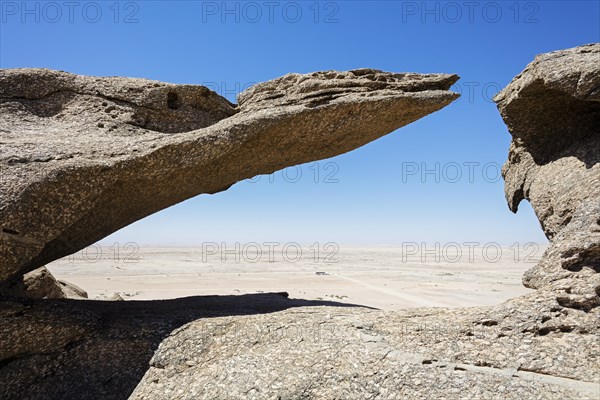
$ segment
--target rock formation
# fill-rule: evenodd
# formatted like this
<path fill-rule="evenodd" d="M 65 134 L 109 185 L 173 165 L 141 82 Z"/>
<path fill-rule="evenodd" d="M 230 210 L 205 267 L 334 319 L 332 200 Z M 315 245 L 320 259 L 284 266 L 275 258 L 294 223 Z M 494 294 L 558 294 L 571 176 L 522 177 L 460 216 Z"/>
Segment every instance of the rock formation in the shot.
<path fill-rule="evenodd" d="M 395 312 L 384 312 L 353 305 L 287 299 L 284 294 L 207 297 L 148 302 L 109 302 L 12 298 L 0 304 L 0 398 L 13 398 L 142 399 L 288 399 L 355 398 L 386 399 L 475 398 L 530 399 L 596 399 L 600 397 L 598 248 L 599 162 L 598 88 L 600 45 L 592 45 L 539 56 L 497 98 L 498 106 L 514 138 L 504 170 L 508 203 L 514 212 L 522 199 L 530 200 L 551 243 L 540 264 L 528 272 L 523 282 L 537 291 L 496 306 L 454 309 L 424 308 Z M 158 145 L 152 150 L 136 144 L 149 172 L 158 181 L 157 196 L 167 203 L 167 186 L 158 164 L 170 175 L 179 166 L 192 181 L 182 195 L 221 189 L 232 183 L 224 178 L 243 177 L 282 166 L 286 154 L 290 163 L 341 152 L 372 139 L 405 120 L 395 118 L 396 102 L 440 105 L 440 98 L 453 97 L 431 82 L 439 78 L 422 78 L 418 91 L 406 84 L 397 93 L 387 85 L 401 85 L 403 78 L 356 70 L 350 73 L 328 73 L 305 77 L 293 75 L 260 85 L 241 95 L 237 113 L 198 131 L 164 135 L 146 130 L 143 138 Z M 119 130 L 114 160 L 98 149 L 98 156 L 107 162 L 96 171 L 111 177 L 111 184 L 104 187 L 102 174 L 86 190 L 101 185 L 87 203 L 69 203 L 89 212 L 71 216 L 75 222 L 92 218 L 91 210 L 104 210 L 110 204 L 103 193 L 127 182 L 140 189 L 131 173 L 143 171 L 123 142 L 138 143 L 137 127 L 131 137 Z M 4 276 L 17 275 L 60 253 L 51 240 L 25 264 L 13 263 Z M 23 189 L 38 172 L 36 162 L 28 161 L 14 170 Z M 12 241 L 25 244 L 34 232 L 7 225 Z M 55 233 L 64 241 L 80 232 L 94 236 L 75 223 Z M 95 159 L 82 143 L 73 157 L 84 164 Z M 24 100 L 12 105 L 15 109 L 46 110 Z M 145 211 L 157 206 L 141 193 L 136 197 Z M 243 151 L 247 147 L 261 150 L 263 160 L 254 160 Z M 188 165 L 200 166 L 205 174 L 198 178 L 186 173 Z M 174 88 L 164 89 L 158 97 L 182 105 L 168 94 Z M 123 179 L 110 173 L 115 167 L 124 172 Z M 201 123 L 220 118 L 208 113 Z M 177 132 L 177 122 L 170 122 L 170 131 Z M 189 115 L 186 124 L 200 124 Z M 378 122 L 376 132 L 366 128 Z M 45 174 L 37 187 L 45 187 Z M 15 199 L 21 191 L 10 189 Z M 72 106 L 85 102 L 81 97 Z"/>
<path fill-rule="evenodd" d="M 38 299 L 78 298 L 88 298 L 87 292 L 75 285 L 61 280 L 56 280 L 47 268 L 41 267 L 24 275 L 20 285 L 15 288 L 13 295 L 18 296 L 24 294 L 27 298 Z"/>
<path fill-rule="evenodd" d="M 596 399 L 600 397 L 599 295 L 600 225 L 600 44 L 540 55 L 497 96 L 498 107 L 513 137 L 508 161 L 504 167 L 507 201 L 514 212 L 522 198 L 530 201 L 551 244 L 540 263 L 526 274 L 523 283 L 538 290 L 534 293 L 510 300 L 497 306 L 448 310 L 422 309 L 389 313 L 357 309 L 291 309 L 274 314 L 195 321 L 176 331 L 162 343 L 152 359 L 150 368 L 131 398 L 271 398 L 294 399 L 349 398 L 398 399 L 411 398 Z"/>
<path fill-rule="evenodd" d="M 85 247 L 121 228 L 148 215 L 199 194 L 219 192 L 244 179 L 278 170 L 288 166 L 330 157 L 347 152 L 444 107 L 459 96 L 448 89 L 459 77 L 445 74 L 395 74 L 366 69 L 344 72 L 319 72 L 306 75 L 292 74 L 252 87 L 240 95 L 238 107 L 203 86 L 173 85 L 140 79 L 87 77 L 41 69 L 0 70 L 0 99 L 2 143 L 0 158 L 3 179 L 0 185 L 0 282 L 18 279 L 25 273 Z"/>
<path fill-rule="evenodd" d="M 512 211 L 516 212 L 519 202 L 525 198 L 531 203 L 546 235 L 552 243 L 541 262 L 525 274 L 524 283 L 527 287 L 554 291 L 559 302 L 567 307 L 588 310 L 600 306 L 600 43 L 540 55 L 494 99 L 513 137 L 508 160 L 503 169 L 506 197 Z"/>
<path fill-rule="evenodd" d="M 433 399 L 598 399 L 598 393 L 597 359 L 585 359 L 591 354 L 598 354 L 597 336 L 536 331 L 528 329 L 540 324 L 540 318 L 519 310 L 519 303 L 511 306 L 512 318 L 505 319 L 507 309 L 472 308 L 455 310 L 423 309 L 387 313 L 356 308 L 314 307 L 291 308 L 277 313 L 196 320 L 175 331 L 159 346 L 150 363 L 150 368 L 130 398 L 135 399 Z"/>
<path fill-rule="evenodd" d="M 159 301 L 115 301 L 52 299 L 0 299 L 0 400 L 127 399 L 148 369 L 150 360 L 157 346 L 176 329 L 189 322 L 199 319 L 210 319 L 221 316 L 237 316 L 277 312 L 292 307 L 342 306 L 346 304 L 288 299 L 279 294 L 253 294 L 237 296 L 207 296 Z"/>

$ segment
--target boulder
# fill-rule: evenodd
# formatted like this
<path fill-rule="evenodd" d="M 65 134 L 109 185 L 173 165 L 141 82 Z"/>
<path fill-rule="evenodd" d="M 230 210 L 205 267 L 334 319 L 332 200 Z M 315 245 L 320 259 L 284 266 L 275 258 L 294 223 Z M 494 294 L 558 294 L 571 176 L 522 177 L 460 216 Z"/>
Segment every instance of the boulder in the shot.
<path fill-rule="evenodd" d="M 41 267 L 33 271 L 29 272 L 23 276 L 22 280 L 14 282 L 6 288 L 6 294 L 12 296 L 21 297 L 26 297 L 32 299 L 56 299 L 65 298 L 82 299 L 88 297 L 87 292 L 75 285 L 62 280 L 57 280 L 46 267 Z"/>
<path fill-rule="evenodd" d="M 22 282 L 22 288 L 26 297 L 39 299 L 48 298 L 64 298 L 66 297 L 61 288 L 61 286 L 51 273 L 45 267 L 41 267 L 24 275 Z"/>
<path fill-rule="evenodd" d="M 74 284 L 63 280 L 57 280 L 66 298 L 71 298 L 75 299 L 80 298 L 78 299 L 88 298 L 88 295 L 86 291 Z"/>
<path fill-rule="evenodd" d="M 0 282 L 17 279 L 23 274 L 92 244 L 115 231 L 155 212 L 200 194 L 210 194 L 225 190 L 238 181 L 293 165 L 326 158 L 350 151 L 444 107 L 459 96 L 448 89 L 459 77 L 446 74 L 397 74 L 365 69 L 343 72 L 332 71 L 289 75 L 253 87 L 239 95 L 239 104 L 235 105 L 205 87 L 169 84 L 141 79 L 88 77 L 44 69 L 0 69 L 0 129 L 3 133 L 0 160 L 3 178 L 0 186 Z"/>
<path fill-rule="evenodd" d="M 114 293 L 106 299 L 109 301 L 124 301 L 123 297 L 119 294 L 118 293 Z"/>

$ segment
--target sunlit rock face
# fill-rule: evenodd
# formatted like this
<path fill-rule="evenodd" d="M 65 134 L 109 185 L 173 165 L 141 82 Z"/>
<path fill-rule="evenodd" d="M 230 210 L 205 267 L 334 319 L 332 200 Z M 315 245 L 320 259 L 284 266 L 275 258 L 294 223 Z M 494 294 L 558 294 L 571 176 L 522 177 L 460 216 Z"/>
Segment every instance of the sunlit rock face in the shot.
<path fill-rule="evenodd" d="M 508 160 L 503 169 L 506 197 L 511 209 L 516 212 L 519 202 L 525 198 L 531 203 L 546 235 L 552 242 L 541 262 L 525 274 L 524 283 L 529 287 L 556 291 L 560 303 L 568 307 L 590 310 L 600 305 L 600 55 L 600 44 L 592 44 L 571 49 L 540 55 L 494 99 L 513 137 Z"/>
<path fill-rule="evenodd" d="M 330 157 L 350 151 L 450 104 L 458 95 L 447 90 L 459 77 L 445 74 L 396 74 L 367 69 L 345 72 L 327 71 L 304 75 L 292 74 L 252 87 L 239 96 L 240 105 L 235 105 L 203 86 L 176 85 L 140 79 L 89 77 L 42 69 L 0 70 L 0 130 L 2 137 L 0 152 L 1 183 L 0 188 L 0 282 L 9 280 L 87 246 L 123 227 L 155 212 L 199 194 L 219 192 L 244 179 L 278 170 L 288 166 Z"/>
<path fill-rule="evenodd" d="M 413 398 L 496 398 L 591 399 L 600 397 L 600 378 L 597 373 L 600 353 L 599 326 L 600 196 L 600 45 L 591 45 L 539 56 L 495 99 L 513 137 L 508 161 L 504 168 L 507 201 L 514 212 L 522 198 L 531 201 L 551 245 L 540 263 L 526 274 L 524 284 L 539 290 L 493 307 L 454 309 L 418 309 L 388 313 L 354 308 L 338 309 L 315 307 L 247 317 L 228 317 L 194 321 L 174 332 L 161 344 L 151 360 L 149 369 L 131 397 L 135 399 L 162 398 L 280 398 L 291 399 L 346 398 L 396 399 Z"/>
<path fill-rule="evenodd" d="M 152 302 L 48 300 L 13 298 L 0 303 L 0 398 L 155 399 L 364 399 L 497 398 L 508 399 L 596 399 L 600 398 L 599 355 L 598 259 L 599 153 L 598 130 L 599 44 L 541 55 L 495 99 L 514 139 L 504 171 L 508 204 L 514 212 L 522 199 L 530 200 L 551 243 L 540 264 L 528 272 L 523 282 L 538 290 L 495 306 L 452 309 L 425 308 L 388 312 L 348 304 L 290 299 L 284 293 L 235 296 L 209 296 Z M 91 239 L 123 222 L 127 211 L 158 209 L 172 203 L 173 197 L 221 190 L 237 180 L 286 166 L 348 151 L 421 116 L 424 106 L 439 109 L 456 97 L 445 89 L 456 77 L 444 75 L 392 75 L 369 70 L 286 76 L 254 87 L 240 96 L 240 106 L 233 106 L 207 92 L 218 112 L 185 117 L 187 124 L 199 124 L 187 132 L 174 122 L 160 132 L 140 123 L 106 124 L 130 115 L 115 109 L 67 119 L 72 126 L 88 126 L 88 135 L 99 135 L 98 124 L 113 128 L 93 155 L 86 146 L 86 134 L 59 137 L 70 129 L 24 130 L 3 143 L 3 166 L 12 170 L 2 192 L 2 216 L 16 215 L 3 240 L 2 254 L 15 255 L 16 244 L 42 243 L 26 262 L 4 263 L 4 277 L 15 276 L 63 252 L 79 233 Z M 24 100 L 13 99 L 3 104 L 13 110 L 1 124 L 63 124 L 58 115 L 47 116 Z M 14 163 L 6 160 L 19 149 L 22 159 L 31 160 L 36 135 L 43 134 L 55 135 L 55 150 L 71 154 L 72 158 Z M 163 103 L 129 113 L 186 112 L 183 95 L 171 96 L 172 88 L 155 97 Z M 45 209 L 58 225 L 50 242 L 43 241 L 53 224 L 24 219 L 43 234 L 17 224 L 29 211 L 40 214 Z M 42 193 L 47 181 L 68 191 L 56 198 L 30 197 L 28 193 Z M 75 203 L 78 173 L 82 176 L 80 191 L 90 194 L 83 206 Z M 50 180 L 53 163 L 70 166 L 55 169 L 73 181 Z M 53 202 L 64 198 L 64 216 L 57 213 Z M 102 118 L 89 126 L 85 122 L 92 114 Z M 115 217 L 101 211 L 114 206 Z M 100 107 L 111 107 L 105 98 Z M 126 203 L 121 191 L 133 200 Z M 78 224 L 96 222 L 100 227 Z"/>

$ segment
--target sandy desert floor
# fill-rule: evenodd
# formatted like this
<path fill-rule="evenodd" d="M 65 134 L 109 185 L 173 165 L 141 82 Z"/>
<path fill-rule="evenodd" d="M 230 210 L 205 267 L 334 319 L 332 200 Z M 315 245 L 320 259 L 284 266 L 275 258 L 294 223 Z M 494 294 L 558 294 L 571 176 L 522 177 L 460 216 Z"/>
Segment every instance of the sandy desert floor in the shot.
<path fill-rule="evenodd" d="M 411 244 L 392 246 L 374 246 L 370 247 L 327 245 L 312 246 L 253 244 L 243 246 L 208 244 L 196 247 L 148 247 L 129 243 L 110 246 L 94 245 L 73 255 L 51 263 L 48 267 L 57 278 L 76 284 L 87 291 L 90 299 L 108 299 L 116 293 L 126 300 L 164 299 L 200 295 L 231 295 L 267 292 L 288 292 L 290 297 L 314 300 L 327 300 L 364 305 L 389 310 L 423 306 L 439 306 L 452 307 L 495 304 L 530 291 L 520 283 L 523 272 L 534 265 L 542 255 L 546 245 L 536 245 L 500 248 L 496 245 L 469 245 L 440 247 Z"/>

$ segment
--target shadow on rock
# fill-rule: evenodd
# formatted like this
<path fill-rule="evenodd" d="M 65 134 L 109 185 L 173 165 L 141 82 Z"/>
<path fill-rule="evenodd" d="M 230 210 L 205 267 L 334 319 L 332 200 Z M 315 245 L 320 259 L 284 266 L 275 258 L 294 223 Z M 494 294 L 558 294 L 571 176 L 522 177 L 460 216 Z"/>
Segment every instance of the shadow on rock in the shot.
<path fill-rule="evenodd" d="M 149 367 L 149 362 L 159 344 L 176 329 L 192 321 L 202 318 L 249 315 L 276 312 L 295 307 L 315 306 L 362 307 L 355 305 L 335 302 L 289 299 L 287 293 L 268 293 L 234 296 L 202 296 L 156 301 L 98 301 L 63 299 L 43 300 L 6 299 L 0 302 L 0 381 L 4 383 L 0 388 L 0 399 L 127 399 Z"/>

